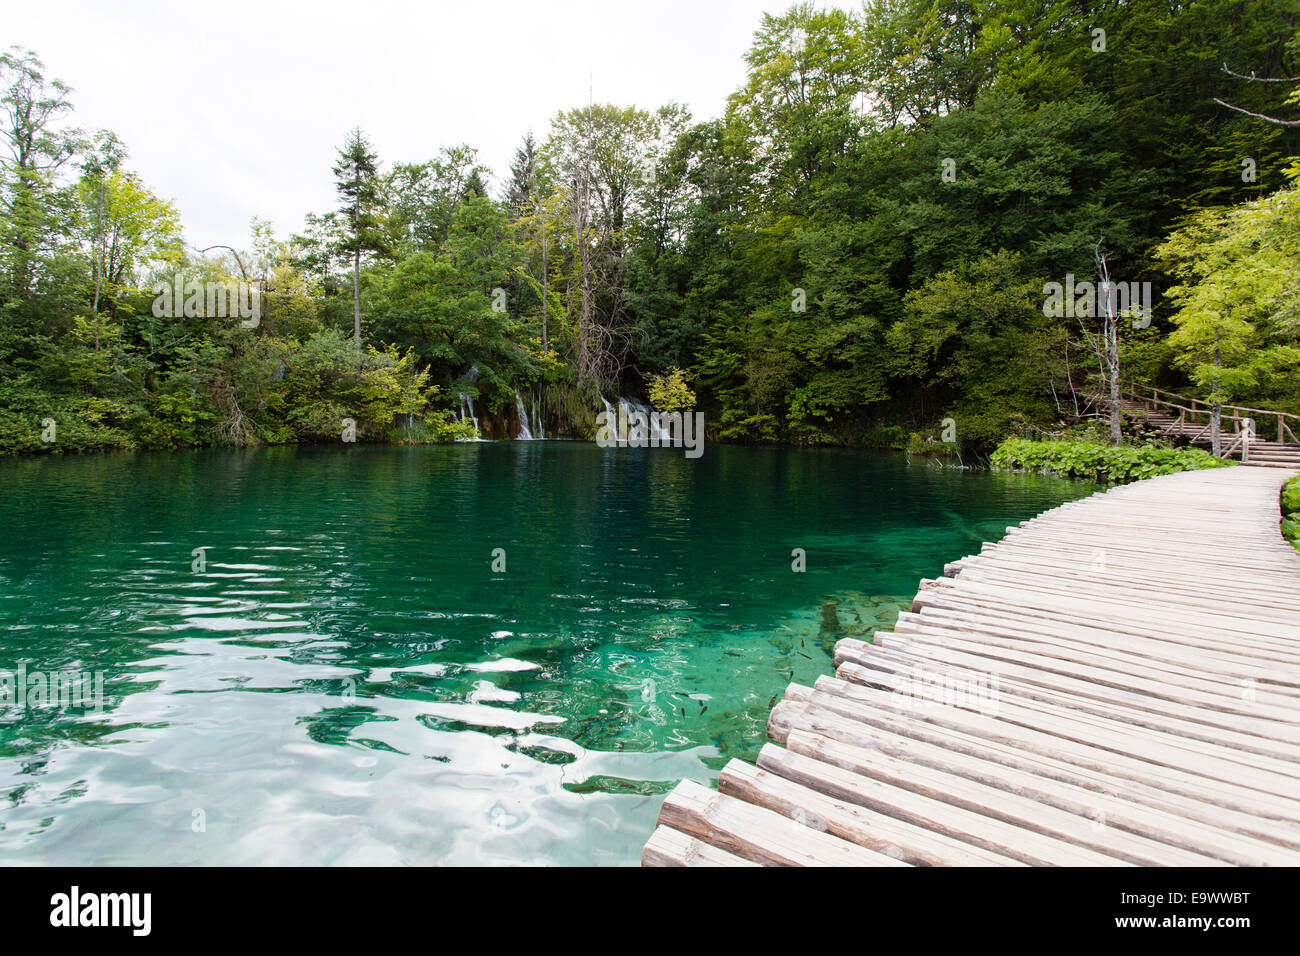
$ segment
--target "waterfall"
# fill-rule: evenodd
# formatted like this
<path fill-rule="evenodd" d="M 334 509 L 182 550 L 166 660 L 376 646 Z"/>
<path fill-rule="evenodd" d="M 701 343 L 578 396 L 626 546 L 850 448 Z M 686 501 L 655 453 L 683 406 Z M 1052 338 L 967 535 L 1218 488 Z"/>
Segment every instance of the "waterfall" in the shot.
<path fill-rule="evenodd" d="M 642 409 L 645 411 L 652 433 L 652 437 L 660 447 L 672 446 L 672 437 L 668 429 L 664 427 L 663 423 L 653 416 L 656 413 L 647 405 L 641 405 Z"/>
<path fill-rule="evenodd" d="M 623 420 L 628 423 L 626 433 L 620 436 L 622 441 L 635 445 L 645 440 L 645 429 L 634 424 L 632 420 L 633 407 L 627 398 L 620 396 L 618 400 L 618 411 Z"/>
<path fill-rule="evenodd" d="M 638 400 L 633 400 L 619 396 L 617 409 L 601 395 L 610 430 L 620 444 L 626 443 L 634 445 L 646 446 L 653 442 L 660 447 L 672 446 L 672 437 L 668 430 L 660 423 L 651 418 L 653 411 L 649 405 Z M 618 431 L 619 415 L 628 423 L 626 435 Z M 635 412 L 644 416 L 645 425 L 634 422 L 632 417 Z"/>
<path fill-rule="evenodd" d="M 542 420 L 539 397 L 535 391 L 531 393 L 533 413 L 533 426 L 532 430 L 537 439 L 542 440 L 546 439 Z"/>
<path fill-rule="evenodd" d="M 530 441 L 534 440 L 534 436 L 529 426 L 528 414 L 520 393 L 516 390 L 515 394 L 517 411 L 519 420 L 519 430 L 515 437 L 516 441 Z"/>
<path fill-rule="evenodd" d="M 619 433 L 618 416 L 618 412 L 602 394 L 600 398 L 603 405 L 606 416 L 606 421 L 609 432 L 617 442 L 622 443 L 626 438 Z"/>
<path fill-rule="evenodd" d="M 482 441 L 477 418 L 474 412 L 472 398 L 467 392 L 461 395 L 462 401 L 462 405 L 460 409 L 460 421 L 464 422 L 467 418 L 473 422 L 475 435 L 473 439 L 458 439 L 464 441 Z"/>
<path fill-rule="evenodd" d="M 648 438 L 661 447 L 671 445 L 671 436 L 661 423 L 652 418 L 653 411 L 649 405 L 638 400 L 631 400 L 620 397 L 619 402 L 620 408 L 625 409 L 630 422 L 632 412 L 639 412 L 645 416 L 646 425 L 644 429 L 629 427 L 629 440 L 646 443 Z"/>

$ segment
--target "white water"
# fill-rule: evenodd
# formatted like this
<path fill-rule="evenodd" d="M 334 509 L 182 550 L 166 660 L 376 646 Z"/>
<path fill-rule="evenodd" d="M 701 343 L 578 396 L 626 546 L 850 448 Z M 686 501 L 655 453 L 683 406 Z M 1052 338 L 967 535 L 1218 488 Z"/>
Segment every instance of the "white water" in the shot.
<path fill-rule="evenodd" d="M 533 420 L 533 426 L 532 430 L 538 440 L 543 440 L 546 438 L 541 413 L 540 404 L 536 393 L 532 393 Z"/>
<path fill-rule="evenodd" d="M 644 429 L 639 426 L 629 426 L 628 441 L 644 443 L 646 438 L 645 432 L 649 431 L 649 437 L 656 445 L 663 446 L 671 444 L 671 436 L 661 423 L 652 418 L 653 411 L 649 405 L 638 400 L 630 400 L 624 397 L 620 397 L 619 402 L 620 408 L 624 410 L 630 423 L 634 412 L 639 412 L 644 416 L 645 424 Z"/>
<path fill-rule="evenodd" d="M 517 389 L 515 393 L 517 410 L 519 421 L 519 430 L 515 437 L 516 441 L 530 441 L 534 440 L 534 435 L 529 425 L 529 417 L 522 398 Z"/>
<path fill-rule="evenodd" d="M 648 444 L 647 436 L 661 447 L 672 445 L 671 436 L 662 424 L 651 418 L 652 410 L 646 403 L 619 396 L 617 411 L 605 397 L 601 396 L 611 431 L 616 433 L 619 443 Z M 627 434 L 618 434 L 618 421 L 620 412 L 628 424 Z M 645 416 L 645 426 L 633 421 L 633 415 L 636 411 Z"/>
<path fill-rule="evenodd" d="M 546 440 L 541 408 L 541 404 L 536 392 L 530 392 L 530 398 L 531 412 L 520 393 L 516 390 L 516 406 L 520 427 L 514 439 L 521 441 Z"/>
<path fill-rule="evenodd" d="M 461 441 L 482 441 L 478 421 L 474 411 L 472 397 L 468 394 L 462 394 L 462 406 L 460 410 L 460 419 L 463 423 L 467 418 L 473 422 L 474 430 L 475 434 L 473 439 L 457 439 Z"/>

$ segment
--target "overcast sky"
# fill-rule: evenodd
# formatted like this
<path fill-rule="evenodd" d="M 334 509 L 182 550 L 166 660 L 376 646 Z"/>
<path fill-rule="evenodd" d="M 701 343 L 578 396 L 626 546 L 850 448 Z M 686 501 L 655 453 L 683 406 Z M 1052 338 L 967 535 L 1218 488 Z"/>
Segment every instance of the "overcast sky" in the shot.
<path fill-rule="evenodd" d="M 744 54 L 765 10 L 782 13 L 793 0 L 464 0 L 449 2 L 231 0 L 223 3 L 49 0 L 29 3 L 1 0 L 0 47 L 16 44 L 35 50 L 51 75 L 72 85 L 76 125 L 115 130 L 130 151 L 130 164 L 154 192 L 178 203 L 189 243 L 246 245 L 250 217 L 270 218 L 282 237 L 300 228 L 305 213 L 334 206 L 331 167 L 346 130 L 362 126 L 384 163 L 431 159 L 442 146 L 468 142 L 499 178 L 506 174 L 515 146 L 530 127 L 542 138 L 555 111 L 586 104 L 590 77 L 596 101 L 653 108 L 671 100 L 687 104 L 697 120 L 721 114 L 726 96 L 745 80 Z"/>

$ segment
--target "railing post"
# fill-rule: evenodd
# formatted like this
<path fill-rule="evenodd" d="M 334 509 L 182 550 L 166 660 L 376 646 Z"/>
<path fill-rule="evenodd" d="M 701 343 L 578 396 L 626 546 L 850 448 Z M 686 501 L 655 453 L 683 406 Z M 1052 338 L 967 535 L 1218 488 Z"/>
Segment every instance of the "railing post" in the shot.
<path fill-rule="evenodd" d="M 1284 444 L 1284 422 L 1282 414 L 1278 413 L 1278 444 Z"/>

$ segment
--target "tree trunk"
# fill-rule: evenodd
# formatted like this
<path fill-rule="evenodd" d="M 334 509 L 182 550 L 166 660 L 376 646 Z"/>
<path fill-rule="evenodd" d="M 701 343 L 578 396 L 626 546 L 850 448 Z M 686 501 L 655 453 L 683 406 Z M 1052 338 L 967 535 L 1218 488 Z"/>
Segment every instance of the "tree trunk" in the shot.
<path fill-rule="evenodd" d="M 1112 446 L 1118 446 L 1122 443 L 1120 389 L 1120 356 L 1119 352 L 1118 317 L 1111 308 L 1111 298 L 1107 292 L 1106 299 L 1106 314 L 1104 330 L 1106 342 L 1106 352 L 1110 399 L 1110 437 Z M 1109 288 L 1108 271 L 1104 288 Z"/>
<path fill-rule="evenodd" d="M 1216 457 L 1221 456 L 1221 418 L 1222 404 L 1220 400 L 1220 381 L 1217 371 L 1221 366 L 1220 332 L 1216 329 L 1215 336 L 1214 365 L 1216 372 L 1211 391 L 1212 410 L 1211 423 L 1211 453 Z"/>
<path fill-rule="evenodd" d="M 102 224 L 104 189 L 101 175 L 98 192 L 96 215 L 95 262 L 95 286 L 91 318 L 94 323 L 94 348 L 97 353 L 100 348 L 97 315 L 102 286 L 102 271 L 103 259 L 102 236 Z"/>
<path fill-rule="evenodd" d="M 1117 446 L 1121 444 L 1122 437 L 1121 426 L 1119 369 L 1117 361 L 1110 368 L 1110 435 L 1112 445 Z"/>
<path fill-rule="evenodd" d="M 548 350 L 548 291 L 549 277 L 547 265 L 546 218 L 545 211 L 543 211 L 541 227 L 542 243 L 542 257 L 543 289 L 542 300 L 543 310 L 541 335 L 542 341 L 542 349 L 544 360 Z"/>
<path fill-rule="evenodd" d="M 590 336 L 592 321 L 591 257 L 587 237 L 588 194 L 584 171 L 579 187 L 575 212 L 575 236 L 578 246 L 581 274 L 581 301 L 577 326 L 578 385 L 595 379 L 590 354 Z"/>
<path fill-rule="evenodd" d="M 358 375 L 361 370 L 361 327 L 359 297 L 359 272 L 360 250 L 359 246 L 354 252 L 353 292 L 354 308 L 354 341 L 357 354 L 357 363 Z"/>

